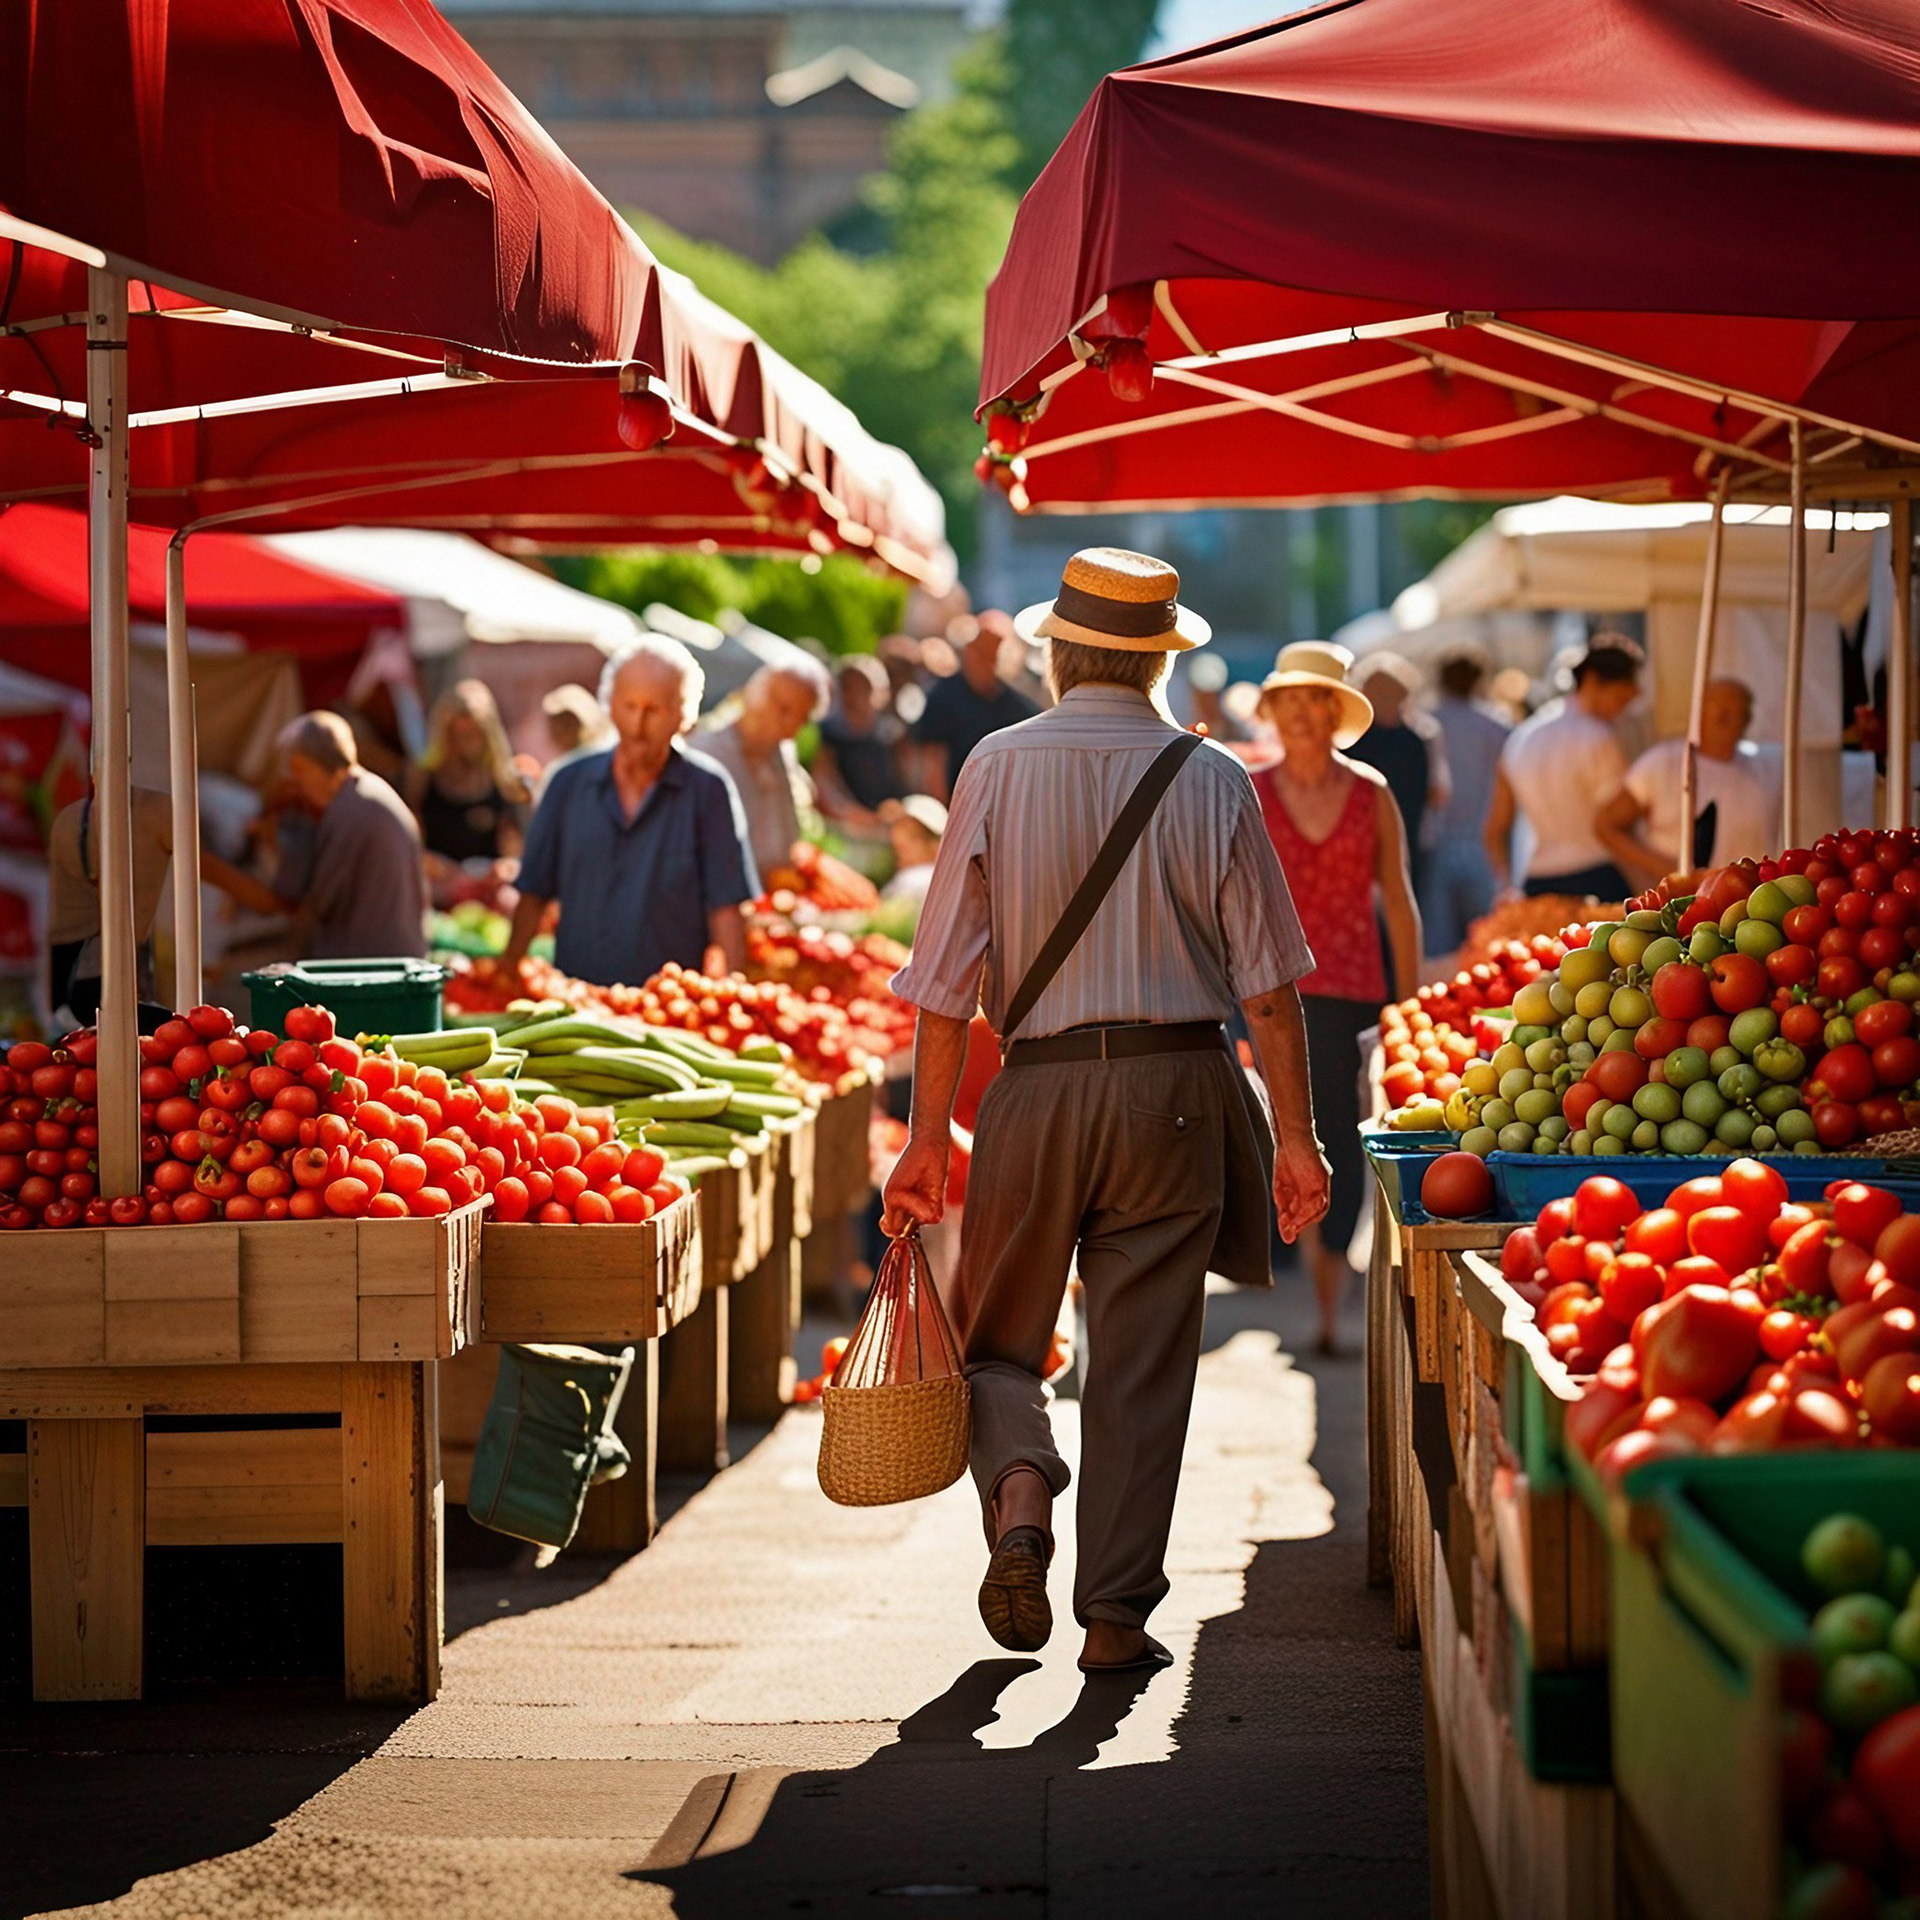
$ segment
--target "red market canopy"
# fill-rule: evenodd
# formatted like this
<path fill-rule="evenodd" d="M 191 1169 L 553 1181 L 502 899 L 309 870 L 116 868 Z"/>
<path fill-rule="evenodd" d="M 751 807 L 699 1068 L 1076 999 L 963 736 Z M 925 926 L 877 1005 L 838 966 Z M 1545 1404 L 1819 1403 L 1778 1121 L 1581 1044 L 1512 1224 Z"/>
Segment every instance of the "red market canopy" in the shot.
<path fill-rule="evenodd" d="M 1027 197 L 988 301 L 983 400 L 1004 486 L 1032 507 L 1171 506 L 1432 494 L 1606 493 L 1631 499 L 1701 494 L 1717 461 L 1735 469 L 1737 491 L 1779 491 L 1798 413 L 1816 492 L 1873 492 L 1872 467 L 1920 455 L 1920 267 L 1904 231 L 1920 180 L 1920 19 L 1890 0 L 1449 0 L 1332 0 L 1262 29 L 1108 77 Z"/>
<path fill-rule="evenodd" d="M 189 544 L 186 566 L 187 614 L 193 627 L 238 635 L 249 648 L 295 655 L 315 699 L 340 691 L 375 631 L 405 628 L 408 615 L 396 596 L 291 560 L 256 539 L 212 533 Z M 0 662 L 83 692 L 90 686 L 87 523 L 84 512 L 42 504 L 0 509 Z M 134 525 L 129 538 L 128 594 L 131 616 L 157 624 L 165 620 L 165 532 Z"/>

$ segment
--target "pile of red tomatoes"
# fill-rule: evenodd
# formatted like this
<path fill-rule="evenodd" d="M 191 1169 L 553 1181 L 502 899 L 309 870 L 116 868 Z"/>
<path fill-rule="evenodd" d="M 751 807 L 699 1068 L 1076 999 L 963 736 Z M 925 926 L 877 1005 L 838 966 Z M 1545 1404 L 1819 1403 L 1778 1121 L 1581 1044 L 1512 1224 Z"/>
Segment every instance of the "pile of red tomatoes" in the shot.
<path fill-rule="evenodd" d="M 1752 1451 L 1787 1447 L 1920 1446 L 1920 1222 L 1893 1193 L 1858 1182 L 1835 1181 L 1818 1202 L 1792 1203 L 1780 1172 L 1750 1158 L 1676 1187 L 1661 1207 L 1646 1210 L 1623 1182 L 1594 1177 L 1509 1236 L 1502 1253 L 1502 1274 L 1532 1308 L 1550 1350 L 1572 1373 L 1592 1375 L 1583 1398 L 1566 1416 L 1567 1437 L 1609 1477 L 1671 1453 Z"/>
<path fill-rule="evenodd" d="M 556 1224 L 640 1222 L 686 1193 L 655 1151 L 618 1142 L 611 1112 L 584 1110 L 556 1096 L 520 1103 L 505 1082 L 471 1083 L 339 1036 L 327 1009 L 301 1006 L 288 1012 L 285 1033 L 240 1029 L 226 1010 L 204 1005 L 167 1021 L 141 1041 L 142 1192 L 109 1201 L 98 1196 L 97 1037 L 90 1029 L 68 1035 L 58 1047 L 14 1046 L 0 1071 L 9 1098 L 0 1132 L 0 1229 L 159 1225 L 292 1219 L 437 1217 L 491 1195 L 496 1219 Z"/>

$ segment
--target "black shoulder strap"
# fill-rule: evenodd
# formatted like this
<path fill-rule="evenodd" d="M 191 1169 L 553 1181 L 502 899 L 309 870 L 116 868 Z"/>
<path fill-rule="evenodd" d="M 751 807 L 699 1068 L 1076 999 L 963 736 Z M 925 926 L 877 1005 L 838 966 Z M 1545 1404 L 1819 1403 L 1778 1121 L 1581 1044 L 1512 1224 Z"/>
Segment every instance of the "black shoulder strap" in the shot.
<path fill-rule="evenodd" d="M 1045 944 L 1031 964 L 1007 1008 L 1001 1044 L 1007 1044 L 1078 943 L 1112 887 L 1168 788 L 1191 755 L 1203 744 L 1203 736 L 1183 733 L 1157 755 L 1117 816 L 1087 872 Z"/>

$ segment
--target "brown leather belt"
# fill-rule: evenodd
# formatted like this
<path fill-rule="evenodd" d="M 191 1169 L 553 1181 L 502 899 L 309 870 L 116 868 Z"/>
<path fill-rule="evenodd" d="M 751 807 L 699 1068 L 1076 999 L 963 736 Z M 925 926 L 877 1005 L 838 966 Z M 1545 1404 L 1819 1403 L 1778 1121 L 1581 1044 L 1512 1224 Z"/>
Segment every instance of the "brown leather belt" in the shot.
<path fill-rule="evenodd" d="M 1139 1023 L 1078 1028 L 1042 1038 L 1015 1041 L 1002 1062 L 1007 1068 L 1078 1061 L 1117 1059 L 1223 1049 L 1227 1041 L 1220 1022 L 1197 1021 L 1173 1023 Z"/>

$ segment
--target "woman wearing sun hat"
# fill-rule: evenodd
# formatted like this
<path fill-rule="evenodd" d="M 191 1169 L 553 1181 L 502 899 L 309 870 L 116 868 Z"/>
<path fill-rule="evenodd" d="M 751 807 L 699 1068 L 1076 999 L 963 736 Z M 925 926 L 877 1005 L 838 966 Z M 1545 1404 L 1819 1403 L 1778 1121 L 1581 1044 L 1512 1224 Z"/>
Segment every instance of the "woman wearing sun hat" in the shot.
<path fill-rule="evenodd" d="M 1369 700 L 1346 680 L 1353 656 L 1328 642 L 1304 641 L 1284 648 L 1262 689 L 1261 712 L 1278 734 L 1283 758 L 1254 775 L 1255 792 L 1315 960 L 1315 970 L 1298 983 L 1307 1030 L 1312 1103 L 1332 1169 L 1330 1204 L 1324 1221 L 1304 1238 L 1321 1312 L 1321 1352 L 1335 1352 L 1340 1301 L 1349 1270 L 1347 1256 L 1364 1190 L 1364 1159 L 1358 1142 L 1360 1039 L 1391 994 L 1375 911 L 1377 899 L 1385 915 L 1399 992 L 1411 992 L 1417 982 L 1421 937 L 1402 819 L 1382 774 L 1342 753 L 1364 735 L 1374 719 Z"/>

